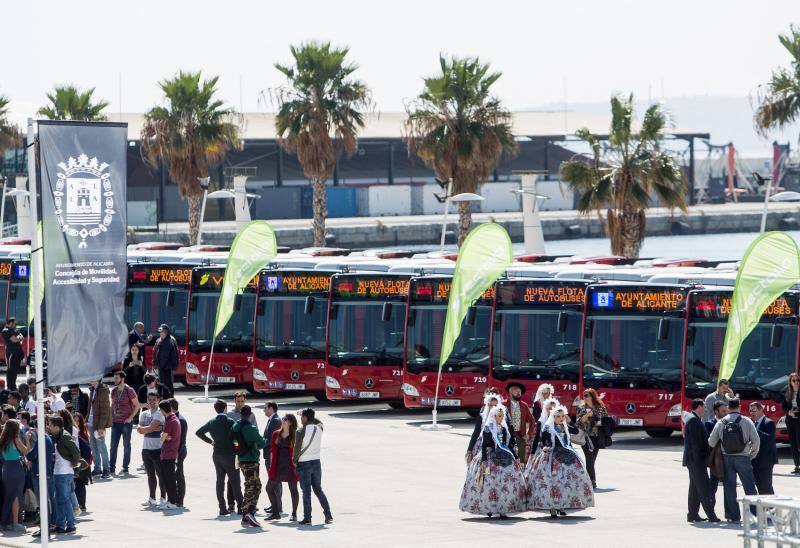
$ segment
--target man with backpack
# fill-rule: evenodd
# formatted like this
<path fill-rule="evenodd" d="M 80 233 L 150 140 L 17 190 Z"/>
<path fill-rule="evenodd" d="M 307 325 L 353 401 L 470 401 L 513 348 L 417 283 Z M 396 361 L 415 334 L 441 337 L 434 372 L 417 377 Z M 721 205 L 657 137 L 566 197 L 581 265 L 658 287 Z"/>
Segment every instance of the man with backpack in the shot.
<path fill-rule="evenodd" d="M 711 448 L 721 444 L 725 468 L 725 476 L 723 482 L 725 515 L 728 522 L 738 524 L 741 520 L 741 513 L 737 502 L 736 483 L 738 475 L 746 495 L 757 495 L 755 483 L 752 461 L 758 454 L 760 446 L 760 440 L 753 422 L 747 417 L 740 414 L 740 402 L 738 398 L 733 398 L 728 401 L 729 414 L 717 422 L 712 431 L 708 441 Z"/>
<path fill-rule="evenodd" d="M 76 531 L 71 497 L 74 486 L 74 474 L 76 469 L 81 470 L 88 468 L 88 464 L 81 457 L 80 450 L 70 434 L 64 431 L 63 419 L 58 416 L 48 418 L 48 431 L 55 447 L 54 475 L 55 495 L 55 506 L 54 513 L 56 529 L 54 533 L 72 533 Z"/>
<path fill-rule="evenodd" d="M 243 527 L 257 527 L 261 526 L 255 518 L 255 513 L 262 485 L 259 476 L 260 459 L 261 455 L 260 449 L 264 448 L 266 444 L 265 440 L 259 433 L 257 427 L 250 422 L 252 411 L 250 406 L 245 405 L 240 409 L 241 417 L 232 428 L 234 452 L 238 457 L 240 470 L 244 478 L 244 490 L 242 506 L 243 515 L 241 523 Z"/>

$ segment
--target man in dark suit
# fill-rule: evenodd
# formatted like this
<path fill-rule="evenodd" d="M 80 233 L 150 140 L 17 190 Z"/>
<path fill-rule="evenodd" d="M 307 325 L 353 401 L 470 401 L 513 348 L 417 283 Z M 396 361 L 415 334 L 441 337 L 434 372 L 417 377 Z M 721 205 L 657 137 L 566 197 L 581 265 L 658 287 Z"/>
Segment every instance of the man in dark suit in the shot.
<path fill-rule="evenodd" d="M 728 414 L 728 406 L 726 402 L 718 399 L 713 405 L 713 417 L 710 421 L 705 421 L 704 425 L 709 436 L 713 430 L 716 423 Z M 710 475 L 710 495 L 712 507 L 715 507 L 716 503 L 716 495 L 721 479 L 716 477 L 712 472 Z"/>
<path fill-rule="evenodd" d="M 763 405 L 757 401 L 750 404 L 749 408 L 750 416 L 754 423 L 760 440 L 760 444 L 758 454 L 752 461 L 756 486 L 759 495 L 774 494 L 773 485 L 773 466 L 778 463 L 778 457 L 776 443 L 776 424 L 765 415 Z"/>
<path fill-rule="evenodd" d="M 710 480 L 707 467 L 707 458 L 710 452 L 710 448 L 707 441 L 708 436 L 701 417 L 705 411 L 705 402 L 701 399 L 694 399 L 691 406 L 692 413 L 684 428 L 684 441 L 683 466 L 687 467 L 689 474 L 688 505 L 687 522 L 694 522 L 707 521 L 699 516 L 699 509 L 701 504 L 709 522 L 719 522 L 711 502 L 710 491 Z"/>
<path fill-rule="evenodd" d="M 242 501 L 242 495 L 239 472 L 236 467 L 236 457 L 233 446 L 233 436 L 232 429 L 235 422 L 226 415 L 227 405 L 223 400 L 217 400 L 214 404 L 214 409 L 216 413 L 216 417 L 197 430 L 196 435 L 213 446 L 212 457 L 216 474 L 216 494 L 219 505 L 219 512 L 221 516 L 232 514 L 232 502 L 226 507 L 225 492 L 225 478 L 228 478 L 228 485 L 237 504 L 241 509 Z"/>
<path fill-rule="evenodd" d="M 263 456 L 267 472 L 270 468 L 271 460 L 270 446 L 273 433 L 281 428 L 282 422 L 278 414 L 278 405 L 275 401 L 270 401 L 265 404 L 264 410 L 266 418 L 266 425 L 263 436 L 267 443 L 263 450 Z M 268 515 L 275 514 L 279 514 L 283 511 L 281 507 L 274 510 L 270 507 L 264 509 Z M 277 499 L 280 503 L 282 499 L 282 482 L 277 488 Z"/>

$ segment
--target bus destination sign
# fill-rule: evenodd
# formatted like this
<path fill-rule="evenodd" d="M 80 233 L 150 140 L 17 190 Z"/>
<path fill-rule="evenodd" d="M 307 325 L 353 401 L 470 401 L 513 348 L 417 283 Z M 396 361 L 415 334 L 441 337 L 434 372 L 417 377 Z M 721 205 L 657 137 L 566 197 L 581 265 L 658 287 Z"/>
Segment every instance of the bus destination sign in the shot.
<path fill-rule="evenodd" d="M 305 273 L 301 274 L 297 273 L 271 273 L 262 275 L 263 289 L 269 293 L 300 293 L 327 292 L 329 288 L 330 274 Z"/>
<path fill-rule="evenodd" d="M 701 293 L 693 296 L 691 308 L 692 316 L 700 319 L 723 320 L 727 320 L 731 310 L 732 298 L 730 293 Z M 773 301 L 764 312 L 762 317 L 773 318 L 787 318 L 798 314 L 797 297 L 789 298 L 782 296 Z"/>
<path fill-rule="evenodd" d="M 451 280 L 433 280 L 429 281 L 418 281 L 414 282 L 414 288 L 412 292 L 412 300 L 416 302 L 430 302 L 439 303 L 448 301 L 451 285 Z M 492 286 L 485 291 L 480 299 L 491 302 L 494 296 L 494 287 Z"/>
<path fill-rule="evenodd" d="M 499 286 L 497 292 L 499 305 L 508 306 L 551 306 L 574 305 L 584 305 L 585 285 L 558 285 L 554 284 L 544 285 L 503 284 Z"/>
<path fill-rule="evenodd" d="M 652 312 L 662 312 L 678 310 L 685 308 L 685 292 L 674 289 L 625 289 L 615 288 L 603 289 L 597 288 L 592 291 L 590 304 L 593 309 L 601 311 L 629 311 Z"/>
<path fill-rule="evenodd" d="M 350 277 L 344 277 L 336 280 L 333 286 L 333 290 L 336 296 L 344 298 L 364 298 L 381 297 L 404 296 L 408 295 L 409 279 L 402 277 L 372 277 L 368 278 Z"/>
<path fill-rule="evenodd" d="M 130 282 L 137 284 L 148 285 L 159 285 L 188 284 L 190 280 L 192 269 L 188 268 L 157 266 L 150 266 L 146 267 L 136 267 L 131 271 Z"/>

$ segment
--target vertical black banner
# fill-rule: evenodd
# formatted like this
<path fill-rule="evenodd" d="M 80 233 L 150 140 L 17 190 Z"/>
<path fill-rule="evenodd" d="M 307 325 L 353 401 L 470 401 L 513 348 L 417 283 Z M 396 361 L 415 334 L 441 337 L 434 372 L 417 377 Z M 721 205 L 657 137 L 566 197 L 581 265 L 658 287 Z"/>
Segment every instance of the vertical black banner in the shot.
<path fill-rule="evenodd" d="M 45 282 L 47 370 L 48 384 L 57 385 L 85 382 L 98 379 L 125 355 L 127 348 L 127 331 L 125 316 L 127 226 L 126 211 L 126 163 L 127 123 L 106 123 L 38 121 L 39 144 L 41 212 L 43 227 L 44 278 Z"/>

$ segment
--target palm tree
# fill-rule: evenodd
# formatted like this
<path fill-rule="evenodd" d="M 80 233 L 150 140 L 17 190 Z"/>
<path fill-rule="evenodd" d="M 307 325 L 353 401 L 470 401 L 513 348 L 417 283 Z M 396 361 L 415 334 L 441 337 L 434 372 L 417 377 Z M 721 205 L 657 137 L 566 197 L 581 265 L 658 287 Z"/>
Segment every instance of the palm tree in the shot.
<path fill-rule="evenodd" d="M 50 104 L 41 108 L 37 111 L 37 115 L 53 120 L 105 121 L 107 117 L 101 112 L 110 104 L 102 100 L 96 103 L 91 102 L 95 88 L 80 90 L 73 85 L 55 86 L 53 93 L 46 94 Z"/>
<path fill-rule="evenodd" d="M 332 175 L 337 159 L 341 154 L 352 155 L 357 149 L 357 134 L 364 126 L 364 111 L 371 106 L 370 91 L 364 83 L 351 77 L 359 66 L 346 61 L 349 47 L 333 48 L 329 42 L 321 43 L 313 41 L 290 47 L 294 65 L 275 64 L 275 68 L 287 78 L 287 84 L 273 91 L 272 96 L 278 107 L 275 119 L 276 131 L 281 144 L 287 152 L 296 153 L 306 175 L 313 184 L 313 234 L 315 246 L 325 246 L 326 196 L 326 179 Z"/>
<path fill-rule="evenodd" d="M 10 101 L 6 96 L 0 94 L 0 164 L 2 164 L 3 154 L 6 149 L 18 146 L 20 139 L 20 135 L 19 128 L 8 120 L 8 113 Z"/>
<path fill-rule="evenodd" d="M 800 27 L 791 25 L 789 33 L 779 35 L 779 40 L 790 56 L 790 68 L 780 68 L 773 70 L 770 81 L 759 88 L 758 104 L 755 113 L 755 126 L 760 133 L 765 134 L 769 129 L 786 127 L 800 117 Z"/>
<path fill-rule="evenodd" d="M 517 147 L 511 129 L 512 115 L 490 91 L 490 87 L 501 77 L 501 72 L 490 72 L 490 66 L 476 58 L 446 58 L 440 55 L 441 73 L 425 79 L 423 92 L 406 106 L 407 118 L 405 122 L 406 142 L 410 154 L 415 154 L 432 169 L 440 180 L 452 179 L 454 194 L 476 191 L 478 185 L 488 177 L 503 154 L 515 154 Z M 463 242 L 471 226 L 470 202 L 460 202 L 459 207 L 459 246 Z"/>
<path fill-rule="evenodd" d="M 218 75 L 201 81 L 201 72 L 179 72 L 175 76 L 158 83 L 166 98 L 166 106 L 156 106 L 147 112 L 141 132 L 142 153 L 146 162 L 154 168 L 163 163 L 168 169 L 169 177 L 178 184 L 181 197 L 188 200 L 189 210 L 189 238 L 192 245 L 197 243 L 200 218 L 200 204 L 203 191 L 198 178 L 208 177 L 210 168 L 220 164 L 229 149 L 239 147 L 240 124 L 235 112 L 216 97 Z"/>
<path fill-rule="evenodd" d="M 652 104 L 645 113 L 637 134 L 632 127 L 634 117 L 633 94 L 626 98 L 617 94 L 611 98 L 612 121 L 607 145 L 602 148 L 600 140 L 585 128 L 575 133 L 592 148 L 592 157 L 589 162 L 585 156 L 577 155 L 561 165 L 561 177 L 571 190 L 579 194 L 577 209 L 583 214 L 607 208 L 607 230 L 611 243 L 611 253 L 629 258 L 638 258 L 645 235 L 645 211 L 652 203 L 652 196 L 656 195 L 665 206 L 686 210 L 685 187 L 681 169 L 671 154 L 660 149 L 661 133 L 668 125 L 668 115 L 659 104 Z"/>

